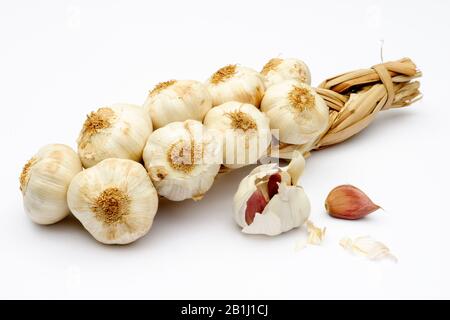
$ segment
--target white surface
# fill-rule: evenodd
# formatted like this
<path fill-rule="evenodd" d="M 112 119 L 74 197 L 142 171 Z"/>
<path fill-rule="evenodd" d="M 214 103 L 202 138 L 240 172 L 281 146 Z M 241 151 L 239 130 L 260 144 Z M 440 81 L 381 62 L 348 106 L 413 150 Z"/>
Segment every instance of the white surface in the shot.
<path fill-rule="evenodd" d="M 449 171 L 448 98 L 450 2 L 441 1 L 250 1 L 195 2 L 191 1 L 101 1 L 3 1 L 0 5 L 1 154 L 0 298 L 383 298 L 449 298 Z M 423 69 L 422 89 L 426 98 L 407 109 L 386 112 L 367 130 L 347 143 L 315 153 L 307 161 L 304 186 L 312 202 L 312 219 L 317 225 L 329 228 L 324 246 L 295 251 L 296 242 L 306 236 L 303 228 L 275 238 L 244 236 L 232 220 L 231 201 L 238 182 L 251 169 L 245 168 L 220 178 L 202 202 L 161 203 L 153 228 L 145 238 L 129 246 L 107 246 L 97 243 L 74 218 L 46 227 L 35 225 L 24 214 L 18 184 L 18 176 L 24 163 L 45 143 L 60 142 L 73 146 L 86 114 L 102 105 L 115 102 L 142 103 L 154 83 L 169 79 L 205 79 L 220 66 L 236 62 L 258 69 L 270 58 L 279 55 L 304 59 L 311 68 L 314 84 L 338 73 L 380 62 L 380 40 L 384 40 L 384 60 L 409 56 Z M 363 220 L 354 222 L 335 220 L 324 214 L 323 202 L 330 188 L 343 183 L 351 183 L 363 189 L 385 209 Z M 369 234 L 389 245 L 400 261 L 374 263 L 349 254 L 337 245 L 340 237 Z"/>

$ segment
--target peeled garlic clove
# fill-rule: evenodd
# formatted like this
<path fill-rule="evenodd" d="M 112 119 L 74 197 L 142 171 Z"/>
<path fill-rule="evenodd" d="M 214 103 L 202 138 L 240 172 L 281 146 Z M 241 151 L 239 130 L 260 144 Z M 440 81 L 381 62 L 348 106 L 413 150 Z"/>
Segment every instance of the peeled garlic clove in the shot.
<path fill-rule="evenodd" d="M 342 185 L 333 189 L 326 198 L 325 205 L 326 210 L 332 217 L 350 220 L 354 220 L 359 219 L 379 209 L 380 207 L 372 202 L 366 194 L 359 189 L 351 185 Z"/>
<path fill-rule="evenodd" d="M 242 180 L 234 197 L 234 204 L 233 209 L 236 223 L 241 226 L 244 233 L 255 234 L 262 234 L 274 236 L 300 226 L 308 219 L 310 212 L 310 203 L 303 189 L 291 175 L 292 173 L 298 179 L 304 167 L 304 160 L 300 154 L 296 154 L 297 161 L 291 166 L 284 167 L 280 167 L 275 164 L 263 165 L 256 168 L 246 177 Z M 267 189 L 267 193 L 262 191 Z"/>
<path fill-rule="evenodd" d="M 253 69 L 236 65 L 228 65 L 216 71 L 207 81 L 206 84 L 208 89 L 211 94 L 213 101 L 213 106 L 217 106 L 230 101 L 234 101 L 251 104 L 255 106 L 259 106 L 265 90 L 262 75 Z"/>
<path fill-rule="evenodd" d="M 195 200 L 201 199 L 206 192 L 211 187 L 218 172 L 222 161 L 222 145 L 221 140 L 199 122 L 194 120 L 188 120 L 184 122 L 174 122 L 156 130 L 150 135 L 145 148 L 143 156 L 145 166 L 158 192 L 158 194 L 170 200 L 179 201 L 191 198 Z"/>
<path fill-rule="evenodd" d="M 135 161 L 111 158 L 104 160 L 98 164 L 77 174 L 70 184 L 68 195 L 68 202 L 70 209 L 75 216 L 95 239 L 106 244 L 125 244 L 130 243 L 145 235 L 150 229 L 158 207 L 158 197 L 155 189 L 144 167 Z"/>
<path fill-rule="evenodd" d="M 279 140 L 283 143 L 301 145 L 311 143 L 325 131 L 328 126 L 329 116 L 329 110 L 324 100 L 309 85 L 293 80 L 287 80 L 274 85 L 268 88 L 261 103 L 261 109 L 269 117 L 271 129 L 279 129 Z"/>
<path fill-rule="evenodd" d="M 202 121 L 207 112 L 212 108 L 212 99 L 210 94 L 205 85 L 197 81 L 189 80 L 172 80 L 159 83 L 149 94 L 147 99 L 144 104 L 144 107 L 149 113 L 155 130 L 169 123 L 179 121 L 184 121 L 189 119 Z"/>
<path fill-rule="evenodd" d="M 115 104 L 111 106 L 103 107 L 88 115 L 78 138 L 78 152 L 83 165 L 86 168 L 90 167 L 107 158 L 117 158 L 128 159 L 138 161 L 142 160 L 142 152 L 149 134 L 152 132 L 152 124 L 149 115 L 142 107 L 128 104 Z"/>
<path fill-rule="evenodd" d="M 251 104 L 236 102 L 227 102 L 211 109 L 207 114 L 204 120 L 204 124 L 208 129 L 216 131 L 222 139 L 224 155 L 223 166 L 234 169 L 257 162 L 260 157 L 266 154 L 267 149 L 271 143 L 272 137 L 270 130 L 269 119 L 261 111 Z"/>
<path fill-rule="evenodd" d="M 310 71 L 307 65 L 302 61 L 298 59 L 290 58 L 285 59 L 279 58 L 273 58 L 268 61 L 264 66 L 261 73 L 264 77 L 264 81 L 266 88 L 279 83 L 286 80 L 296 80 L 300 82 L 305 83 L 309 85 L 311 84 L 311 76 Z"/>
<path fill-rule="evenodd" d="M 33 222 L 40 224 L 50 224 L 58 222 L 67 216 L 70 212 L 67 203 L 67 191 L 70 183 L 73 177 L 82 170 L 81 162 L 77 154 L 70 147 L 60 144 L 51 144 L 43 147 L 30 159 L 24 167 L 20 177 L 20 189 L 22 193 L 25 210 Z"/>

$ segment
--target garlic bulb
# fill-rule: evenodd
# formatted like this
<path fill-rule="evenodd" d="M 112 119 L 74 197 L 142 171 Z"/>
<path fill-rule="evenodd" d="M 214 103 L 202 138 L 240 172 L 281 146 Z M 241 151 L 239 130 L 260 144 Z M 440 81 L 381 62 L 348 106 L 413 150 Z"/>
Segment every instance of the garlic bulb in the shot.
<path fill-rule="evenodd" d="M 78 152 L 83 165 L 86 168 L 90 167 L 107 158 L 120 158 L 140 161 L 142 157 L 142 152 L 146 141 L 149 135 L 152 131 L 152 124 L 149 116 L 143 108 L 135 105 L 125 104 L 113 104 L 115 105 L 101 108 L 87 116 L 78 139 Z"/>
<path fill-rule="evenodd" d="M 149 112 L 155 129 L 159 128 L 169 123 L 177 121 L 182 121 L 190 119 L 202 121 L 207 112 L 212 108 L 212 101 L 211 96 L 205 85 L 197 81 L 189 80 L 171 80 L 165 82 L 159 83 L 149 94 L 148 98 L 144 104 L 144 108 Z"/>
<path fill-rule="evenodd" d="M 210 189 L 217 174 L 220 168 L 222 157 L 222 145 L 219 139 L 199 122 L 194 120 L 187 120 L 184 122 L 174 122 L 156 130 L 149 136 L 143 155 L 145 166 L 158 192 L 158 194 L 170 200 L 179 201 L 191 198 L 195 200 L 201 199 L 206 191 Z"/>
<path fill-rule="evenodd" d="M 230 101 L 236 101 L 244 103 L 248 103 L 259 107 L 262 98 L 264 94 L 265 89 L 262 75 L 253 69 L 236 65 L 228 65 L 216 71 L 208 80 L 207 85 L 208 89 L 211 94 L 213 101 L 213 107 Z"/>
<path fill-rule="evenodd" d="M 158 197 L 155 189 L 144 167 L 135 161 L 123 159 L 109 158 L 94 166 L 79 173 L 71 182 L 68 193 L 68 202 L 70 209 L 75 216 L 95 239 L 106 244 L 126 244 L 134 241 L 143 236 L 149 231 L 158 207 Z"/>
<path fill-rule="evenodd" d="M 24 167 L 20 176 L 20 189 L 22 193 L 25 210 L 33 222 L 40 224 L 51 224 L 60 221 L 70 213 L 66 198 L 69 185 L 73 177 L 82 170 L 81 162 L 77 154 L 70 147 L 60 144 L 51 144 L 43 147 L 30 159 Z"/>
<path fill-rule="evenodd" d="M 253 105 L 239 102 L 228 102 L 211 109 L 205 117 L 204 124 L 208 129 L 217 130 L 222 138 L 223 144 L 223 165 L 229 168 L 237 168 L 254 163 L 262 156 L 266 153 L 267 149 L 271 142 L 271 135 L 269 123 L 269 119 Z"/>
<path fill-rule="evenodd" d="M 249 175 L 242 180 L 234 197 L 234 217 L 237 224 L 243 228 L 242 231 L 249 234 L 262 234 L 272 236 L 280 234 L 300 226 L 307 221 L 310 213 L 310 203 L 303 189 L 299 184 L 299 180 L 304 168 L 304 158 L 297 152 L 295 156 L 291 161 L 289 165 L 285 167 L 280 167 L 275 164 L 268 164 L 259 166 L 252 171 Z"/>
<path fill-rule="evenodd" d="M 281 82 L 285 80 L 296 80 L 300 82 L 305 83 L 309 85 L 311 84 L 311 75 L 308 66 L 302 61 L 298 59 L 290 58 L 285 59 L 277 58 L 273 58 L 266 63 L 262 69 L 261 73 L 264 77 L 264 81 L 266 88 L 268 88 L 273 85 Z"/>
<path fill-rule="evenodd" d="M 328 107 L 323 99 L 309 86 L 294 80 L 288 80 L 272 86 L 267 90 L 261 104 L 261 110 L 266 113 L 270 120 L 271 129 L 279 129 L 279 139 L 282 143 L 295 144 L 300 145 L 312 142 L 325 131 L 328 126 L 329 116 Z"/>

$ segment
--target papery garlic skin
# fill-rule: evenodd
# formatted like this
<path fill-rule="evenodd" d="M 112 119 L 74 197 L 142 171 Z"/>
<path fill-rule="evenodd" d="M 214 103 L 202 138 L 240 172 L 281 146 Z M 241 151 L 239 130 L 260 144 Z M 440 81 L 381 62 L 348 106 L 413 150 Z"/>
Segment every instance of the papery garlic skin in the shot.
<path fill-rule="evenodd" d="M 181 201 L 187 199 L 200 200 L 212 185 L 221 165 L 222 155 L 222 147 L 221 140 L 199 122 L 194 120 L 188 120 L 183 122 L 174 122 L 167 125 L 154 131 L 150 136 L 145 147 L 143 157 L 146 168 L 158 192 L 158 194 L 172 201 Z"/>
<path fill-rule="evenodd" d="M 329 110 L 324 100 L 309 85 L 293 80 L 287 80 L 268 88 L 261 103 L 261 109 L 269 117 L 271 129 L 279 129 L 279 140 L 284 143 L 300 145 L 312 142 L 324 132 L 328 126 L 329 118 Z"/>
<path fill-rule="evenodd" d="M 392 259 L 395 262 L 397 262 L 397 258 L 392 254 L 390 250 L 385 244 L 381 242 L 376 240 L 369 236 L 360 236 L 353 239 L 346 237 L 342 238 L 339 243 L 343 248 L 351 252 L 365 257 L 371 260 L 380 260 L 386 258 Z"/>
<path fill-rule="evenodd" d="M 105 159 L 114 158 L 128 159 L 138 161 L 142 160 L 142 153 L 147 139 L 153 128 L 151 120 L 147 112 L 142 107 L 129 104 L 114 104 L 110 106 L 100 108 L 95 112 L 89 114 L 80 133 L 78 140 L 78 152 L 83 165 L 87 169 Z"/>
<path fill-rule="evenodd" d="M 276 164 L 272 164 L 262 165 L 256 168 L 246 177 L 242 180 L 234 197 L 234 201 L 233 210 L 236 223 L 243 228 L 242 231 L 249 234 L 262 234 L 272 236 L 278 235 L 291 229 L 299 227 L 306 222 L 310 214 L 310 202 L 303 189 L 299 184 L 299 178 L 303 171 L 304 167 L 304 159 L 299 153 L 295 157 L 287 167 L 280 167 Z M 257 211 L 254 215 L 253 221 L 248 222 L 248 208 L 255 192 L 261 192 L 267 202 L 262 212 Z M 279 175 L 278 189 L 276 193 L 270 197 L 270 188 L 267 181 L 272 175 Z"/>
<path fill-rule="evenodd" d="M 151 227 L 158 207 L 158 197 L 155 189 L 144 167 L 140 164 L 132 160 L 109 158 L 75 176 L 70 185 L 68 193 L 68 203 L 71 211 L 93 237 L 101 243 L 110 244 L 125 244 L 130 243 L 145 235 Z"/>
<path fill-rule="evenodd" d="M 40 224 L 53 224 L 65 218 L 70 212 L 67 203 L 67 191 L 70 183 L 73 177 L 83 169 L 79 158 L 75 151 L 71 148 L 65 145 L 59 144 L 51 144 L 43 147 L 32 157 L 24 167 L 20 177 L 20 187 L 23 197 L 24 209 L 33 222 Z"/>
<path fill-rule="evenodd" d="M 154 129 L 160 128 L 169 123 L 179 121 L 184 121 L 189 119 L 202 121 L 207 112 L 212 108 L 212 99 L 210 94 L 205 85 L 197 81 L 189 80 L 171 80 L 165 82 L 159 83 L 149 94 L 147 99 L 144 104 L 144 108 L 149 112 L 153 125 Z"/>
<path fill-rule="evenodd" d="M 272 136 L 270 130 L 269 120 L 266 115 L 253 105 L 234 101 L 232 102 L 227 102 L 211 109 L 205 117 L 204 124 L 207 128 L 218 132 L 222 138 L 223 144 L 223 166 L 233 169 L 239 168 L 249 164 L 256 163 L 259 158 L 265 154 L 271 142 Z"/>
<path fill-rule="evenodd" d="M 286 80 L 294 80 L 311 85 L 311 74 L 309 69 L 307 65 L 302 61 L 298 59 L 292 58 L 288 58 L 284 59 L 280 58 L 273 58 L 268 61 L 264 66 L 261 73 L 264 77 L 264 83 L 266 88 L 279 83 Z"/>
<path fill-rule="evenodd" d="M 251 104 L 258 107 L 260 104 L 265 91 L 263 76 L 255 70 L 246 67 L 235 65 L 228 65 L 216 71 L 207 81 L 206 84 L 208 89 L 211 94 L 213 101 L 213 106 L 217 106 L 230 101 L 234 101 Z"/>

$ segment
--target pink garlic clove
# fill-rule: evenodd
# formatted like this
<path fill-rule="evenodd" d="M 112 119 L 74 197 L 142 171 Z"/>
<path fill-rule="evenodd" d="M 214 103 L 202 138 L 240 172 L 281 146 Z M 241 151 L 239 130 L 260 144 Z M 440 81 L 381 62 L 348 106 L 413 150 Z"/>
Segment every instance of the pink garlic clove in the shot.
<path fill-rule="evenodd" d="M 247 224 L 248 225 L 252 224 L 253 221 L 256 214 L 257 213 L 262 213 L 264 209 L 268 202 L 267 201 L 264 196 L 262 192 L 258 190 L 256 190 L 250 197 L 247 201 L 247 207 L 245 213 L 245 220 Z"/>
<path fill-rule="evenodd" d="M 274 195 L 278 193 L 278 189 L 279 187 L 278 183 L 282 182 L 281 181 L 281 176 L 279 173 L 275 173 L 270 176 L 268 182 L 268 191 L 269 199 L 271 199 Z"/>
<path fill-rule="evenodd" d="M 379 209 L 380 207 L 372 202 L 370 198 L 361 190 L 351 185 L 342 185 L 333 189 L 329 194 L 325 202 L 325 207 L 330 216 L 343 219 L 352 220 L 359 219 Z"/>

